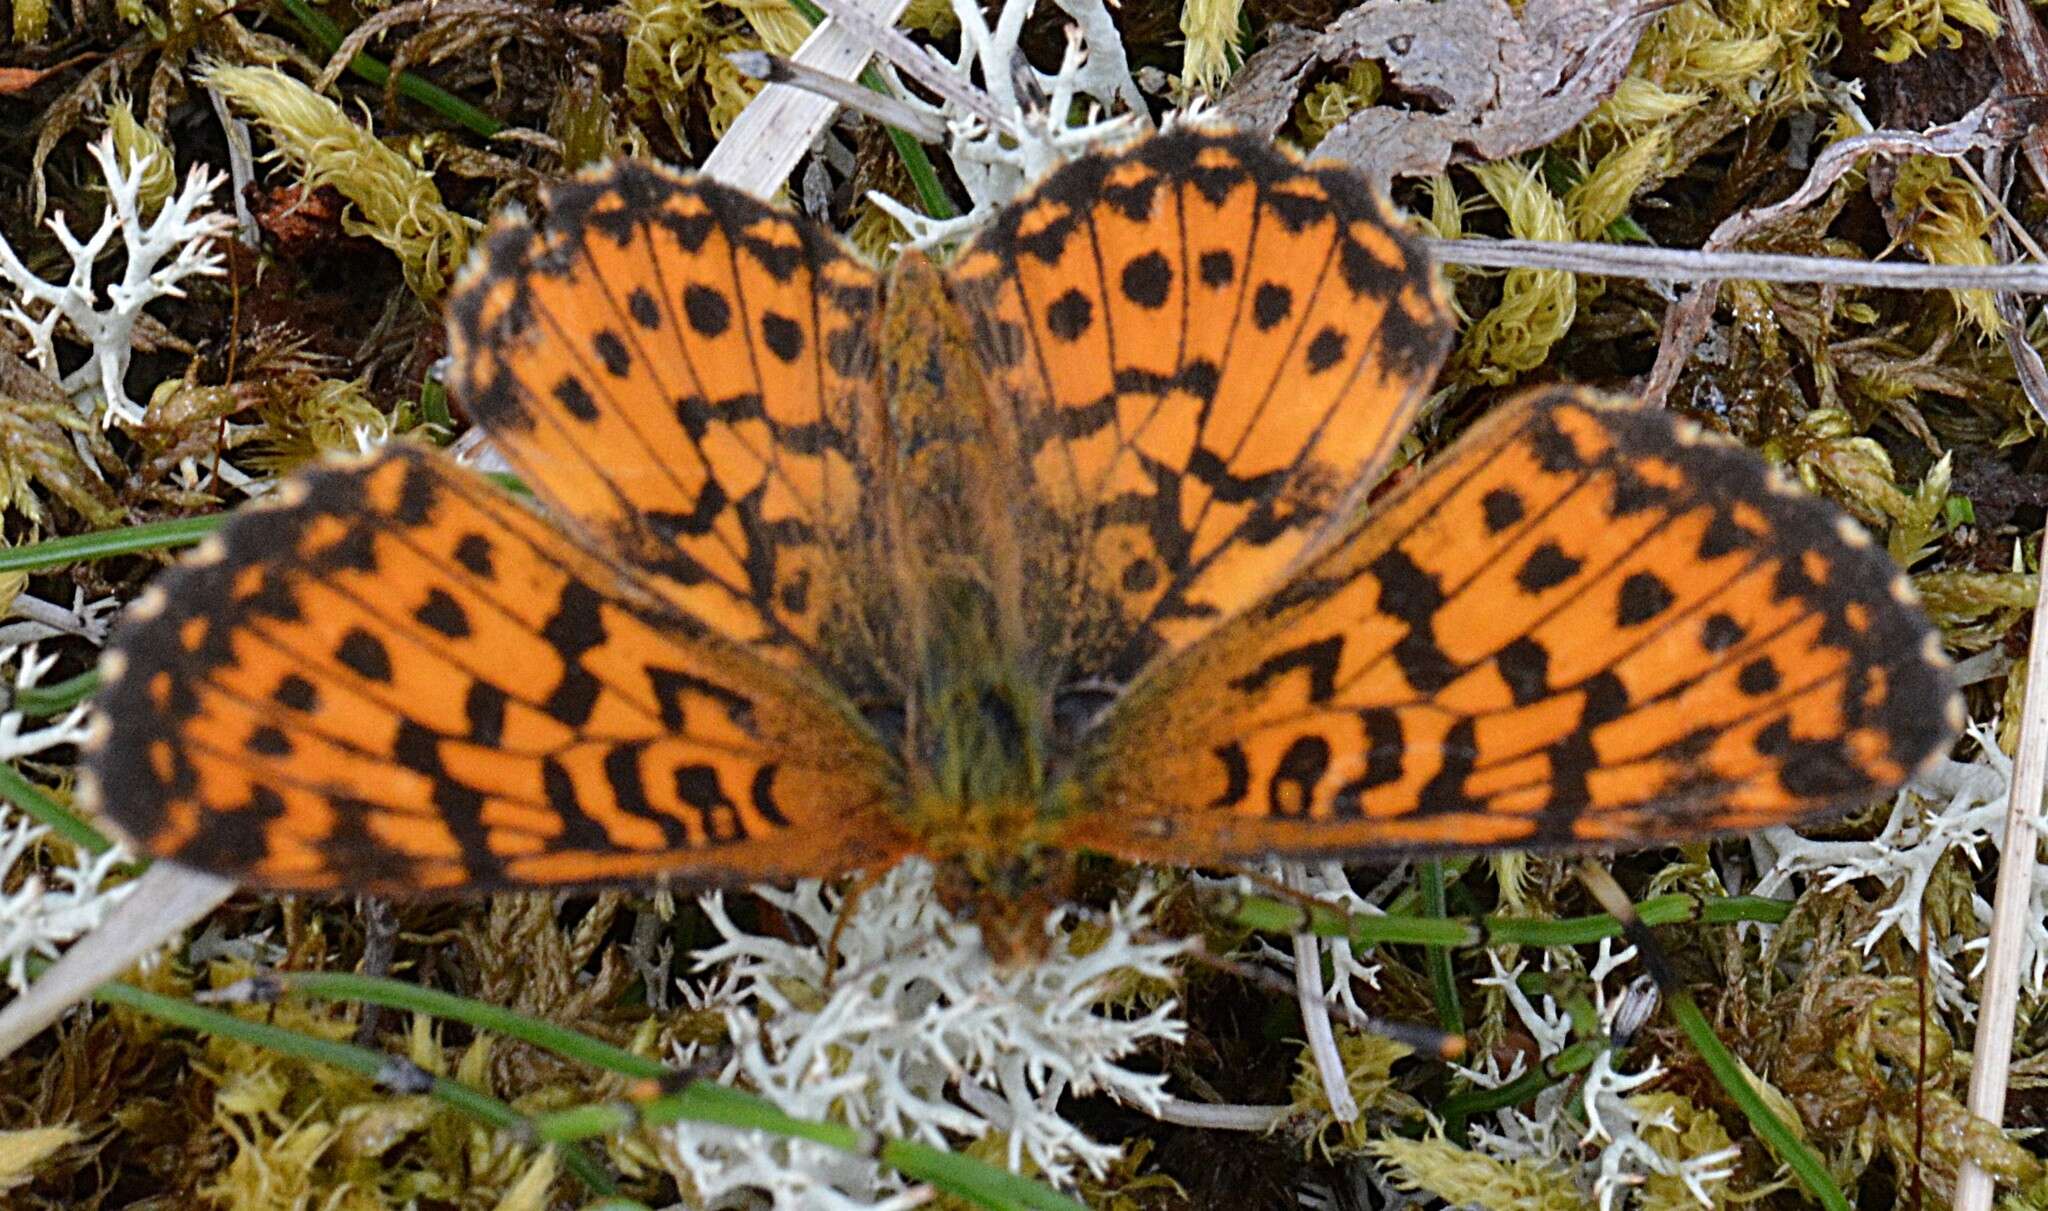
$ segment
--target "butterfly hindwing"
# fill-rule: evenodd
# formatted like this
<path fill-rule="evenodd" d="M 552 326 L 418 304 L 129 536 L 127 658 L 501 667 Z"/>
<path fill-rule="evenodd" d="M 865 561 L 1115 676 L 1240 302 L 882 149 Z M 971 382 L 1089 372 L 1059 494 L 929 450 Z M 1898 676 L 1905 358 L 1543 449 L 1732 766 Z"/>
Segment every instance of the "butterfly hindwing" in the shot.
<path fill-rule="evenodd" d="M 434 455 L 395 447 L 363 465 L 320 469 L 288 483 L 268 503 L 239 513 L 197 557 L 167 574 L 117 633 L 102 704 L 108 732 L 89 765 L 101 809 L 148 851 L 261 887 L 393 894 L 679 878 L 722 881 L 827 873 L 894 860 L 903 850 L 885 806 L 893 783 L 891 758 L 832 696 L 679 616 L 492 485 Z"/>
<path fill-rule="evenodd" d="M 629 160 L 554 187 L 545 226 L 503 223 L 450 301 L 452 387 L 519 475 L 567 523 L 640 568 L 672 602 L 722 635 L 757 646 L 785 665 L 854 657 L 856 617 L 848 558 L 866 521 L 864 426 L 874 424 L 878 277 L 828 232 L 726 186 Z"/>
<path fill-rule="evenodd" d="M 1049 516 L 1045 567 L 1054 644 L 1067 647 L 1073 676 L 1122 682 L 1156 654 L 1181 648 L 1263 593 L 1385 470 L 1449 342 L 1448 315 L 1425 257 L 1360 177 L 1334 167 L 1308 167 L 1247 136 L 1179 128 L 1118 152 L 1071 162 L 995 217 L 952 267 L 953 292 L 970 321 L 993 395 L 1014 412 L 1038 507 Z"/>
<path fill-rule="evenodd" d="M 1959 706 L 1937 641 L 1892 561 L 1834 507 L 1807 496 L 1751 455 L 1670 414 L 1552 389 L 1503 407 L 1265 601 L 1147 674 L 1109 714 L 1075 777 L 1093 809 L 1068 824 L 1063 841 L 1133 858 L 1200 862 L 1278 854 L 1322 856 L 1497 846 L 1639 845 L 1795 821 L 1865 803 L 1899 785 L 1955 735 Z"/>

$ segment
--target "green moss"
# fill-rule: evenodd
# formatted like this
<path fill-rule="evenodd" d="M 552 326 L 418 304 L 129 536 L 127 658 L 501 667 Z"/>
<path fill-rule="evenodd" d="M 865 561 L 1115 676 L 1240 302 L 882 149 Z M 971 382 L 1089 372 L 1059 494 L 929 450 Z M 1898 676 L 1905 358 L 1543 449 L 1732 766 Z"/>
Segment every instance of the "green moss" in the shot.
<path fill-rule="evenodd" d="M 447 208 L 415 142 L 410 155 L 394 150 L 347 116 L 339 106 L 279 70 L 218 65 L 207 71 L 205 81 L 261 126 L 279 155 L 299 171 L 302 191 L 309 194 L 324 186 L 332 186 L 351 203 L 342 223 L 347 232 L 370 236 L 397 256 L 413 291 L 424 299 L 436 299 L 445 292 L 481 224 Z"/>

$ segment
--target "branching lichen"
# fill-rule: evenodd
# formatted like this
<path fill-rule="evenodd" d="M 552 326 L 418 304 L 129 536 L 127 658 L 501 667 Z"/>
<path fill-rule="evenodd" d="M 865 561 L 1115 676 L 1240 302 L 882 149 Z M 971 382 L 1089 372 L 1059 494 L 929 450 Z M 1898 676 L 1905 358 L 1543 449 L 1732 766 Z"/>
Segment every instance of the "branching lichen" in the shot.
<path fill-rule="evenodd" d="M 1141 1012 L 1119 1013 L 1112 1002 L 1130 980 L 1171 980 L 1180 942 L 1144 939 L 1153 897 L 1143 890 L 1118 907 L 1084 947 L 1067 938 L 1060 913 L 1046 923 L 1051 948 L 1041 961 L 1005 971 L 982 948 L 978 927 L 951 917 L 932 898 L 930 866 L 909 860 L 890 872 L 842 918 L 840 897 L 816 882 L 755 891 L 809 935 L 803 942 L 755 933 L 736 924 L 719 895 L 702 902 L 722 941 L 698 955 L 699 965 L 716 974 L 708 987 L 686 991 L 694 1005 L 723 1012 L 732 1053 L 719 1078 L 761 1092 L 789 1114 L 940 1144 L 1000 1132 L 1007 1143 L 1003 1163 L 1067 1181 L 1080 1169 L 1101 1175 L 1120 1149 L 1089 1138 L 1063 1111 L 1064 1099 L 1099 1092 L 1142 1108 L 1156 1106 L 1165 1078 L 1124 1067 L 1118 1062 L 1150 1042 L 1178 1042 L 1184 1031 L 1174 1001 Z M 900 1177 L 821 1146 L 706 1125 L 680 1124 L 669 1131 L 668 1149 L 677 1178 L 709 1204 L 749 1190 L 780 1208 L 898 1208 L 915 1203 Z M 826 942 L 838 929 L 837 968 L 827 969 Z M 693 1046 L 679 1058 L 686 1064 L 701 1062 Z"/>
<path fill-rule="evenodd" d="M 221 274 L 224 263 L 215 241 L 233 226 L 231 220 L 208 209 L 225 176 L 194 165 L 182 189 L 163 203 L 153 218 L 144 219 L 142 193 L 153 171 L 150 158 L 124 164 L 110 135 L 91 146 L 107 185 L 108 208 L 94 234 L 80 241 L 59 213 L 48 224 L 72 267 L 63 284 L 52 284 L 31 272 L 4 238 L 0 238 L 0 280 L 15 297 L 0 304 L 0 317 L 15 323 L 27 336 L 32 360 L 89 414 L 108 424 L 141 422 L 143 412 L 127 393 L 125 381 L 138 326 L 148 305 L 161 298 L 183 298 L 187 279 Z M 56 349 L 60 322 L 90 346 L 89 358 L 66 374 Z M 126 254 L 117 280 L 95 286 L 97 265 L 118 238 Z"/>

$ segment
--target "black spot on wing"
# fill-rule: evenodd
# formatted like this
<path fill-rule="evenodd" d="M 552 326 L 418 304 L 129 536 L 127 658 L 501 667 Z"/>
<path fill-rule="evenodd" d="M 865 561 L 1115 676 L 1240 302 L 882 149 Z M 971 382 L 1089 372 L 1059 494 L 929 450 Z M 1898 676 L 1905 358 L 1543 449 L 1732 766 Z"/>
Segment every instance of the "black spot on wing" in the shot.
<path fill-rule="evenodd" d="M 335 650 L 335 658 L 340 663 L 368 681 L 388 684 L 394 674 L 388 649 L 378 637 L 361 628 L 352 628 L 345 634 Z"/>
<path fill-rule="evenodd" d="M 683 299 L 684 314 L 687 321 L 696 332 L 707 337 L 716 337 L 723 334 L 731 324 L 732 306 L 724 294 L 708 286 L 694 283 L 685 288 Z"/>

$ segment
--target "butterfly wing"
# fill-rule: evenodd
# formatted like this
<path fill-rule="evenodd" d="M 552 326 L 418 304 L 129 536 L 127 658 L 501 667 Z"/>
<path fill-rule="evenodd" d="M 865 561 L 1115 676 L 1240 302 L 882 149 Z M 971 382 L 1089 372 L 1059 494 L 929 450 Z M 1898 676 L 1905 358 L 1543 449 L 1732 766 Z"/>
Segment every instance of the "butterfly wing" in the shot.
<path fill-rule="evenodd" d="M 1087 157 L 1066 166 L 995 218 L 954 263 L 951 287 L 974 335 L 992 395 L 1014 413 L 1036 501 L 1050 530 L 1040 615 L 1069 659 L 1069 678 L 1126 680 L 1154 655 L 1183 647 L 1271 589 L 1333 517 L 1345 516 L 1386 468 L 1449 342 L 1449 318 L 1422 251 L 1400 231 L 1363 178 L 1334 166 L 1306 167 L 1250 137 L 1182 127 L 1112 155 Z"/>
<path fill-rule="evenodd" d="M 1275 594 L 1143 677 L 1105 719 L 1073 778 L 1084 811 L 1066 825 L 1064 843 L 1139 859 L 1204 862 L 1272 854 L 1328 857 L 1485 846 L 1643 844 L 1794 821 L 1860 804 L 1895 787 L 1954 738 L 1961 711 L 1938 642 L 1894 565 L 1835 507 L 1803 494 L 1753 456 L 1672 415 L 1556 389 L 1527 396 L 1490 417 Z"/>
<path fill-rule="evenodd" d="M 831 667 L 849 685 L 873 675 L 872 645 L 863 642 L 856 586 L 842 554 L 862 548 L 865 427 L 877 422 L 874 387 L 879 280 L 829 232 L 723 185 L 636 162 L 619 162 L 553 188 L 545 226 L 503 222 L 450 301 L 452 388 L 512 467 L 559 518 L 645 575 L 672 603 L 725 636 L 756 646 L 787 666 Z"/>
<path fill-rule="evenodd" d="M 892 760 L 836 698 L 662 605 L 490 484 L 438 457 L 395 446 L 365 465 L 312 471 L 237 516 L 192 560 L 166 574 L 128 614 L 105 664 L 104 731 L 87 769 L 102 811 L 149 852 L 261 887 L 391 894 L 651 880 L 667 875 L 721 881 L 826 874 L 895 860 L 904 845 L 891 819 Z"/>

